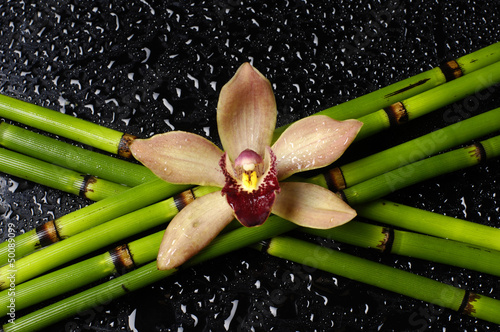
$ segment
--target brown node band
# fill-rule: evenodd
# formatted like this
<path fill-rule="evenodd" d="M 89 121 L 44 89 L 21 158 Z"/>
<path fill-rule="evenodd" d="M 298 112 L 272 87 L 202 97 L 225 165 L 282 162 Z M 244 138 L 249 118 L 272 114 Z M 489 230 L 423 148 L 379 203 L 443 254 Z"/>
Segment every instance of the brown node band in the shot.
<path fill-rule="evenodd" d="M 182 192 L 178 194 L 173 197 L 176 208 L 180 211 L 186 206 L 190 203 L 196 199 L 196 197 L 193 191 L 194 190 L 189 189 L 187 190 Z"/>
<path fill-rule="evenodd" d="M 40 247 L 44 247 L 59 241 L 61 240 L 61 238 L 57 229 L 56 223 L 55 219 L 51 221 L 47 222 L 37 227 L 35 231 L 38 237 L 40 245 Z"/>
<path fill-rule="evenodd" d="M 97 180 L 96 176 L 88 175 L 83 176 L 82 174 L 83 178 L 79 193 L 80 196 L 88 198 L 87 197 L 87 195 L 86 195 L 88 191 L 94 191 L 91 189 L 89 189 L 89 185 L 95 183 Z"/>
<path fill-rule="evenodd" d="M 460 66 L 456 61 L 457 60 L 451 60 L 439 66 L 447 82 L 463 76 L 463 72 Z"/>
<path fill-rule="evenodd" d="M 123 244 L 109 251 L 112 261 L 116 269 L 120 273 L 125 272 L 135 268 L 135 264 L 132 257 L 127 244 Z"/>
<path fill-rule="evenodd" d="M 389 120 L 391 126 L 397 126 L 404 123 L 408 122 L 408 113 L 406 109 L 404 104 L 401 102 L 397 102 L 385 108 L 384 109 L 384 110 L 388 116 Z"/>
<path fill-rule="evenodd" d="M 329 170 L 323 174 L 329 190 L 333 191 L 334 192 L 345 189 L 346 188 L 346 184 L 344 176 L 340 167 L 336 167 L 334 168 Z"/>
<path fill-rule="evenodd" d="M 130 144 L 137 138 L 136 136 L 125 133 L 121 138 L 118 147 L 118 155 L 119 155 L 126 158 L 131 158 L 132 154 L 130 150 Z"/>
<path fill-rule="evenodd" d="M 377 248 L 381 250 L 381 251 L 385 253 L 389 253 L 392 251 L 392 247 L 394 242 L 394 229 L 385 227 L 381 230 L 384 235 L 384 239 L 379 242 L 381 243 L 377 245 Z"/>
<path fill-rule="evenodd" d="M 473 302 L 477 301 L 480 297 L 481 296 L 477 294 L 468 290 L 466 290 L 461 304 L 457 312 L 468 315 L 470 315 L 476 312 Z"/>

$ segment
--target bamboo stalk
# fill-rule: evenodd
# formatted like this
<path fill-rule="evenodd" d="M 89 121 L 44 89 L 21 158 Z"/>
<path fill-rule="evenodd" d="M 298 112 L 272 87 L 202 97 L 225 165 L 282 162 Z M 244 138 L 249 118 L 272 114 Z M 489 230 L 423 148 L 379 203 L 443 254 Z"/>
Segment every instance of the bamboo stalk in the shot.
<path fill-rule="evenodd" d="M 120 245 L 104 253 L 85 260 L 40 276 L 17 285 L 15 290 L 16 310 L 20 310 L 65 293 L 69 292 L 116 273 L 123 274 L 152 261 L 156 259 L 164 231 L 162 230 L 126 244 Z M 9 288 L 0 292 L 0 316 L 4 316 L 8 313 L 11 296 Z M 236 229 L 240 227 L 239 223 L 230 223 L 221 234 Z"/>
<path fill-rule="evenodd" d="M 356 206 L 356 210 L 359 216 L 375 221 L 394 226 L 430 235 L 462 242 L 495 250 L 500 251 L 500 229 L 436 213 L 415 208 L 385 200 L 377 200 Z"/>
<path fill-rule="evenodd" d="M 386 108 L 358 118 L 364 124 L 357 136 L 356 141 L 366 138 L 392 126 L 396 126 L 412 120 L 452 103 L 492 86 L 500 81 L 500 62 L 497 62 L 452 81 L 395 103 Z"/>
<path fill-rule="evenodd" d="M 89 199 L 97 201 L 109 196 L 112 196 L 127 190 L 128 187 L 104 180 L 82 174 L 23 155 L 6 149 L 0 148 L 0 171 L 35 182 L 39 183 L 46 186 L 65 191 L 69 193 L 82 196 Z"/>
<path fill-rule="evenodd" d="M 117 195 L 112 196 L 53 220 L 27 232 L 19 235 L 14 238 L 16 259 L 22 257 L 42 247 L 77 234 L 83 231 L 141 208 L 167 198 L 189 188 L 191 186 L 181 185 L 172 185 L 158 178 L 154 180 L 130 189 Z M 0 244 L 0 266 L 7 264 L 9 256 L 8 243 L 9 242 L 5 241 Z"/>
<path fill-rule="evenodd" d="M 34 252 L 29 255 L 15 261 L 15 283 L 19 284 L 45 272 L 100 248 L 159 225 L 168 221 L 176 215 L 179 210 L 183 207 L 179 201 L 171 198 L 135 211 L 84 231 L 62 241 L 57 242 L 42 250 Z M 8 288 L 10 283 L 9 279 L 11 267 L 8 265 L 0 267 L 0 290 Z M 198 187 L 188 194 L 186 199 L 190 200 L 208 193 L 220 189 L 213 187 Z"/>
<path fill-rule="evenodd" d="M 119 246 L 109 251 L 99 255 L 27 281 L 16 286 L 15 293 L 15 300 L 16 310 L 21 310 L 30 306 L 74 290 L 110 275 L 116 273 L 122 274 L 134 268 L 155 260 L 164 231 L 161 231 L 124 245 Z M 9 311 L 8 306 L 10 302 L 9 288 L 0 292 L 0 316 L 5 316 Z"/>
<path fill-rule="evenodd" d="M 90 146 L 112 153 L 119 154 L 125 157 L 129 157 L 128 142 L 134 137 L 90 122 L 39 106 L 35 105 L 0 94 L 0 116 L 9 119 L 28 125 L 35 128 L 77 141 Z"/>
<path fill-rule="evenodd" d="M 440 66 L 395 83 L 368 94 L 329 108 L 318 113 L 329 116 L 338 120 L 344 120 L 352 118 L 358 118 L 389 106 L 394 103 L 416 95 L 461 76 L 466 75 L 500 60 L 500 43 L 496 43 L 469 54 L 447 62 Z M 275 133 L 274 139 L 275 141 L 288 126 L 279 127 Z"/>
<path fill-rule="evenodd" d="M 144 166 L 131 163 L 117 158 L 111 157 L 75 146 L 33 132 L 4 122 L 0 124 L 0 144 L 9 149 L 44 161 L 77 171 L 84 174 L 91 174 L 100 178 L 121 184 L 124 184 L 132 187 L 157 178 L 154 174 Z"/>
<path fill-rule="evenodd" d="M 302 228 L 302 232 L 361 247 L 374 249 L 385 253 L 389 253 L 412 257 L 486 273 L 500 277 L 500 251 L 494 250 L 480 246 L 474 246 L 467 243 L 444 239 L 426 235 L 373 225 L 354 220 L 346 224 L 332 229 L 323 230 L 307 228 Z M 498 242 L 500 237 L 496 237 Z"/>
<path fill-rule="evenodd" d="M 286 237 L 274 237 L 264 249 L 268 253 L 274 256 L 289 260 L 351 279 L 401 294 L 430 303 L 436 304 L 467 315 L 495 323 L 500 325 L 500 301 L 427 278 L 361 258 L 295 239 Z"/>
<path fill-rule="evenodd" d="M 71 317 L 82 311 L 107 302 L 111 300 L 151 284 L 173 274 L 176 270 L 161 271 L 156 268 L 156 260 L 128 273 L 69 297 L 43 308 L 16 319 L 14 323 L 4 324 L 4 331 L 31 331 L 49 326 L 63 319 Z M 196 256 L 186 263 L 183 267 L 189 267 L 260 241 L 294 229 L 296 225 L 275 216 L 271 216 L 268 222 L 259 227 L 251 228 L 241 227 L 235 230 L 217 237 L 212 243 Z"/>
<path fill-rule="evenodd" d="M 495 109 L 467 119 L 401 144 L 350 163 L 337 167 L 315 177 L 312 181 L 328 188 L 333 191 L 338 191 L 357 184 L 379 175 L 395 169 L 402 166 L 407 165 L 450 148 L 463 144 L 496 131 L 500 130 L 500 108 Z"/>
<path fill-rule="evenodd" d="M 475 165 L 484 160 L 496 157 L 500 155 L 500 136 L 494 137 L 466 147 L 457 149 L 413 163 L 375 177 L 343 190 L 340 193 L 350 205 L 356 205 L 380 198 L 390 193 L 403 188 L 434 177 Z"/>

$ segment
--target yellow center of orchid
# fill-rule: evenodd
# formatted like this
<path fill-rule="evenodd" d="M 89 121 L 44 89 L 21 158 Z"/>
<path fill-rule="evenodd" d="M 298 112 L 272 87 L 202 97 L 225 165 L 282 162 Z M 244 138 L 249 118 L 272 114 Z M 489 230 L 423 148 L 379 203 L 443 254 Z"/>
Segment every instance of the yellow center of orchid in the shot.
<path fill-rule="evenodd" d="M 249 191 L 257 188 L 257 175 L 256 171 L 252 171 L 249 175 L 247 172 L 242 173 L 242 184 L 244 188 L 245 189 Z"/>

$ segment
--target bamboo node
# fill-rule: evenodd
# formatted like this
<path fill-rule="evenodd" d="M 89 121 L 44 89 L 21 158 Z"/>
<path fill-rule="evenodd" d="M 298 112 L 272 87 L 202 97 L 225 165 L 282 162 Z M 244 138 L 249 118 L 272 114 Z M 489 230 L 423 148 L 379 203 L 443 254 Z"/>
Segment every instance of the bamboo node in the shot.
<path fill-rule="evenodd" d="M 459 313 L 465 314 L 470 316 L 475 313 L 476 313 L 476 310 L 474 306 L 474 302 L 475 302 L 482 297 L 481 296 L 475 293 L 470 291 L 466 291 L 461 305 L 459 309 L 458 310 Z"/>
<path fill-rule="evenodd" d="M 36 228 L 35 231 L 38 237 L 39 241 L 36 245 L 36 247 L 44 247 L 59 241 L 61 240 L 56 224 L 55 220 L 52 220 L 41 225 Z"/>
<path fill-rule="evenodd" d="M 470 152 L 469 153 L 472 158 L 476 159 L 478 163 L 486 160 L 487 159 L 487 155 L 485 150 L 483 146 L 480 142 L 478 142 L 468 147 L 472 149 L 468 151 Z"/>
<path fill-rule="evenodd" d="M 120 274 L 125 273 L 129 271 L 134 268 L 135 268 L 135 264 L 132 257 L 127 244 L 123 244 L 109 251 L 112 261 L 116 269 Z"/>
<path fill-rule="evenodd" d="M 377 248 L 382 252 L 387 253 L 385 252 L 390 253 L 392 249 L 392 247 L 394 240 L 394 230 L 391 228 L 383 227 L 382 232 L 383 236 L 384 234 L 384 239 L 379 242 L 381 243 L 377 245 Z"/>
<path fill-rule="evenodd" d="M 130 150 L 130 144 L 137 138 L 136 136 L 125 133 L 121 138 L 118 147 L 118 155 L 119 155 L 126 158 L 131 158 L 132 154 Z"/>
<path fill-rule="evenodd" d="M 174 203 L 179 212 L 183 209 L 183 208 L 196 199 L 196 197 L 192 189 L 188 189 L 174 196 L 173 197 Z"/>
<path fill-rule="evenodd" d="M 397 102 L 385 108 L 384 109 L 384 110 L 388 116 L 391 127 L 400 125 L 404 123 L 408 122 L 409 118 L 408 113 L 406 109 L 404 104 L 401 102 Z"/>
<path fill-rule="evenodd" d="M 331 169 L 324 173 L 323 174 L 324 177 L 328 187 L 328 189 L 334 192 L 345 189 L 346 188 L 346 184 L 344 176 L 342 171 L 340 167 L 336 167 L 332 169 Z"/>
<path fill-rule="evenodd" d="M 88 187 L 92 184 L 96 183 L 97 179 L 95 176 L 89 175 L 84 175 L 86 176 L 81 175 L 84 177 L 83 181 L 82 181 L 79 193 L 80 196 L 88 198 L 87 195 L 87 193 L 91 191 L 93 192 L 93 189 L 91 189 Z"/>
<path fill-rule="evenodd" d="M 439 66 L 447 82 L 463 76 L 463 72 L 462 69 L 456 60 L 451 60 Z"/>

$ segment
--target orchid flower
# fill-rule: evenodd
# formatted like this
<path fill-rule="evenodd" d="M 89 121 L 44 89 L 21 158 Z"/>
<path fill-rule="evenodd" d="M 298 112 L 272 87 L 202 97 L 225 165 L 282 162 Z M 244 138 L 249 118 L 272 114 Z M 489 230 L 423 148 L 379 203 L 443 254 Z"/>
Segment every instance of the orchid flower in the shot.
<path fill-rule="evenodd" d="M 131 145 L 132 154 L 159 177 L 170 183 L 221 187 L 221 191 L 216 191 L 198 198 L 181 210 L 168 225 L 162 241 L 157 259 L 158 268 L 164 270 L 178 267 L 211 242 L 221 230 L 235 218 L 243 225 L 248 227 L 262 225 L 271 212 L 301 226 L 326 229 L 346 223 L 355 216 L 356 212 L 333 192 L 314 184 L 297 182 L 279 182 L 298 172 L 324 167 L 339 158 L 354 139 L 363 124 L 356 120 L 337 121 L 322 115 L 311 116 L 298 121 L 285 130 L 275 143 L 271 146 L 277 116 L 276 103 L 270 82 L 257 70 L 246 62 L 239 68 L 234 76 L 221 90 L 217 110 L 217 121 L 219 136 L 225 152 L 207 139 L 192 133 L 176 131 L 156 135 L 148 139 L 136 139 Z"/>

